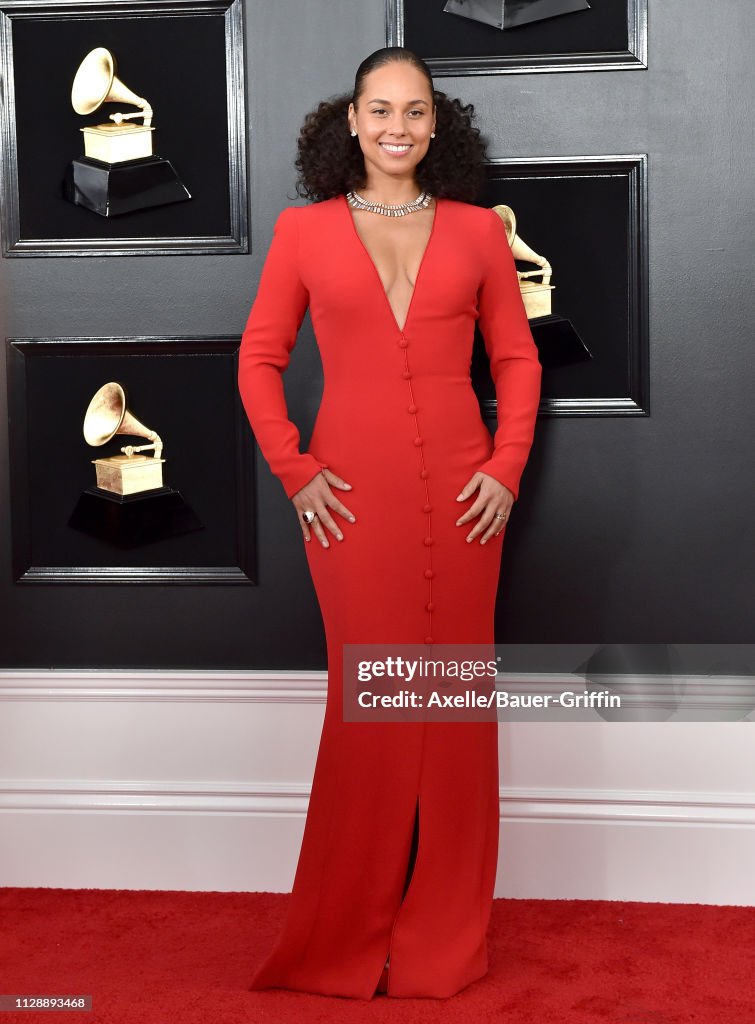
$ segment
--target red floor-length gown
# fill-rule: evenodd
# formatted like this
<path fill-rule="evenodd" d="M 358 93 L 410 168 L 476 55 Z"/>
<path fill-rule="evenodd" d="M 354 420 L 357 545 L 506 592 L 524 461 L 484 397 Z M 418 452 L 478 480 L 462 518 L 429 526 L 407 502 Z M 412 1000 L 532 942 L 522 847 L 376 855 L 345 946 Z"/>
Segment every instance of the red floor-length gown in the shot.
<path fill-rule="evenodd" d="M 285 922 L 274 949 L 252 977 L 251 989 L 278 988 L 371 999 L 390 952 L 389 996 L 449 997 L 487 972 L 487 931 L 495 882 L 499 831 L 499 788 L 496 721 L 344 722 L 342 711 L 343 643 L 427 644 L 491 644 L 504 531 L 484 544 L 464 541 L 476 520 L 459 527 L 454 522 L 474 501 L 456 502 L 456 496 L 477 469 L 496 478 L 516 496 L 533 438 L 540 393 L 541 367 L 519 290 L 514 261 L 502 221 L 493 210 L 439 198 L 404 326 L 398 324 L 376 267 L 357 230 L 345 195 L 314 204 L 287 208 L 280 214 L 240 347 L 238 384 L 260 450 L 290 498 L 326 465 L 353 486 L 335 493 L 357 518 L 353 525 L 334 512 L 345 538 L 324 548 L 314 535 L 304 547 L 327 633 L 328 695 L 302 845 Z M 322 361 L 325 387 L 307 453 L 299 450 L 300 433 L 288 417 L 282 378 L 308 305 Z M 478 316 L 496 389 L 499 422 L 494 439 L 483 421 L 470 377 L 474 329 Z M 402 898 L 417 813 L 419 840 L 409 888 Z M 299 525 L 292 520 L 291 540 L 299 543 Z"/>

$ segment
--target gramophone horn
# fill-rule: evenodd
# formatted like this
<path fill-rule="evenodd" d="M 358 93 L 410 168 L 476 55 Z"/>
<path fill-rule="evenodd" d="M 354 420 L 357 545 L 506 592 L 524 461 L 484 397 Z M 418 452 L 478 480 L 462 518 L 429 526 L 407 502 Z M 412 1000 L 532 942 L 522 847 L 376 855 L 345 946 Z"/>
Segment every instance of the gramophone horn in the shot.
<path fill-rule="evenodd" d="M 157 432 L 146 427 L 127 410 L 124 388 L 118 382 L 108 382 L 97 391 L 91 400 L 85 414 L 83 431 L 86 442 L 93 446 L 101 446 L 118 434 L 145 437 L 156 445 L 154 457 L 159 457 L 162 447 L 162 442 Z"/>
<path fill-rule="evenodd" d="M 515 259 L 533 263 L 542 268 L 543 277 L 542 283 L 549 284 L 552 268 L 547 259 L 534 251 L 516 233 L 516 217 L 512 208 L 503 203 L 492 208 L 500 216 L 505 226 L 508 240 Z M 532 276 L 533 272 L 519 273 L 520 278 Z"/>
<path fill-rule="evenodd" d="M 516 217 L 512 208 L 504 204 L 500 204 L 493 207 L 493 209 L 503 221 L 508 239 L 510 246 L 516 235 Z"/>
<path fill-rule="evenodd" d="M 88 114 L 93 112 L 106 102 L 124 102 L 140 107 L 144 116 L 144 125 L 150 125 L 153 111 L 147 100 L 134 93 L 115 75 L 115 57 L 106 47 L 96 47 L 87 54 L 79 66 L 73 81 L 71 93 L 71 102 L 75 111 L 80 114 Z"/>

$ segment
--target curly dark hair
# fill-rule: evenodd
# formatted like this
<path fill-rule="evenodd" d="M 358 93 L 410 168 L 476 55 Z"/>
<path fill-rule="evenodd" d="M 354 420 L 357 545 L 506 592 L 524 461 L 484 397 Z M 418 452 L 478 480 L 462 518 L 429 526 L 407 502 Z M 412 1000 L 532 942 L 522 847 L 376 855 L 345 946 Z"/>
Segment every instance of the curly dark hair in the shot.
<path fill-rule="evenodd" d="M 318 202 L 365 187 L 366 171 L 362 152 L 358 139 L 351 136 L 348 130 L 347 112 L 351 101 L 357 108 L 366 75 L 376 68 L 392 62 L 409 62 L 426 76 L 434 99 L 436 122 L 436 137 L 414 171 L 418 187 L 435 195 L 473 203 L 478 198 L 485 181 L 486 142 L 474 122 L 475 112 L 473 104 L 465 104 L 434 88 L 432 77 L 425 62 L 410 50 L 398 46 L 379 49 L 363 61 L 356 73 L 353 93 L 338 95 L 322 102 L 306 116 L 299 135 L 295 165 L 298 172 L 296 195 Z"/>

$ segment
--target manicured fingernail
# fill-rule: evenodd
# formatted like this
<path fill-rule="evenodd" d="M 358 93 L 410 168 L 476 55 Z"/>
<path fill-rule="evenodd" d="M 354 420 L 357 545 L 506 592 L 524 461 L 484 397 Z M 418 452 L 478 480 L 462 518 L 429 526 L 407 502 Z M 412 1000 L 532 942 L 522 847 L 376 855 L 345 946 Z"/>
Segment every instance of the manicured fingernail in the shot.
<path fill-rule="evenodd" d="M 461 520 L 457 520 L 455 525 L 457 526 L 461 525 Z"/>
<path fill-rule="evenodd" d="M 468 543 L 472 541 L 474 539 L 470 536 L 469 535 L 466 539 L 466 540 Z"/>
<path fill-rule="evenodd" d="M 353 516 L 349 516 L 349 521 L 353 523 L 354 521 L 355 523 L 355 517 Z"/>
<path fill-rule="evenodd" d="M 458 501 L 463 499 L 463 494 L 459 494 L 456 499 Z"/>
<path fill-rule="evenodd" d="M 337 536 L 337 540 L 341 541 L 343 539 L 343 535 L 339 533 L 339 534 L 335 535 Z"/>
<path fill-rule="evenodd" d="M 326 539 L 325 541 L 322 542 L 323 546 L 327 548 L 328 546 L 329 548 L 329 544 Z"/>

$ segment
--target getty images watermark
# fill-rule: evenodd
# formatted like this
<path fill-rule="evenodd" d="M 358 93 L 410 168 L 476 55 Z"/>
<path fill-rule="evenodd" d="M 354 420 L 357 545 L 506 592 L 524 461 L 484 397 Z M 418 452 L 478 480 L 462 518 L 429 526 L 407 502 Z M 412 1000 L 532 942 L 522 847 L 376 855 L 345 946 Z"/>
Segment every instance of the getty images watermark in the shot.
<path fill-rule="evenodd" d="M 752 720 L 755 715 L 755 645 L 588 644 L 508 645 L 478 644 L 344 644 L 343 649 L 343 721 L 483 721 L 496 720 L 541 721 L 660 721 L 664 720 L 703 721 Z"/>

